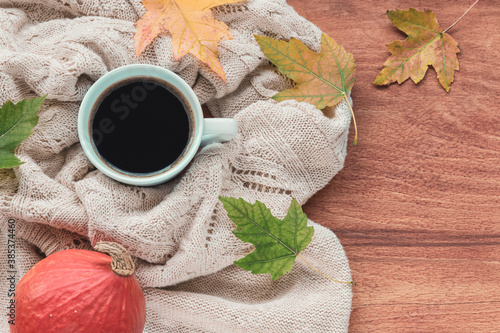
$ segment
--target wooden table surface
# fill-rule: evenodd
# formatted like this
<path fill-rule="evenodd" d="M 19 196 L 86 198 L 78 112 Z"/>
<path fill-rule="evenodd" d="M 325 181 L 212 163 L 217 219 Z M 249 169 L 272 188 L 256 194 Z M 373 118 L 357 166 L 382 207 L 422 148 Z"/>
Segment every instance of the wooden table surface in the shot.
<path fill-rule="evenodd" d="M 385 44 L 406 38 L 387 20 L 386 10 L 415 8 L 419 10 L 432 9 L 443 28 L 447 28 L 472 4 L 473 0 L 445 1 L 304 0 L 288 0 L 298 13 L 313 22 L 355 56 L 357 68 L 356 82 L 352 94 L 359 131 L 359 146 L 352 146 L 353 130 L 352 125 L 345 168 L 321 191 L 303 207 L 310 218 L 334 231 L 343 245 L 350 261 L 353 278 L 358 284 L 354 289 L 353 309 L 350 322 L 350 332 L 500 332 L 500 65 L 500 1 L 482 0 L 449 32 L 457 41 L 461 49 L 459 57 L 460 69 L 448 94 L 439 84 L 434 70 L 430 68 L 424 80 L 417 85 L 409 80 L 400 86 L 376 87 L 372 83 L 389 55 Z"/>

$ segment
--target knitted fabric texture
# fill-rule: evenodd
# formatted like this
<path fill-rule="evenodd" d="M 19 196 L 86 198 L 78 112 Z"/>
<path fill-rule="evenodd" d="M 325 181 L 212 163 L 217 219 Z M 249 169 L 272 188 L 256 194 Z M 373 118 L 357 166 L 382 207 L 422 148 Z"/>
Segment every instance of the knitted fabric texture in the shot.
<path fill-rule="evenodd" d="M 231 233 L 234 228 L 219 200 L 219 196 L 241 197 L 250 202 L 263 201 L 278 218 L 284 218 L 293 196 L 302 205 L 330 181 L 343 166 L 351 117 L 346 103 L 342 102 L 326 116 L 310 104 L 293 101 L 277 102 L 269 98 L 277 92 L 290 87 L 290 83 L 265 58 L 253 36 L 257 34 L 285 40 L 296 37 L 313 50 L 319 51 L 321 31 L 299 15 L 283 0 L 251 0 L 246 3 L 219 7 L 213 10 L 215 16 L 229 26 L 235 39 L 220 43 L 220 60 L 228 79 L 224 82 L 204 64 L 189 54 L 177 61 L 173 59 L 170 36 L 162 35 L 137 59 L 133 44 L 134 22 L 146 12 L 139 0 L 9 0 L 0 2 L 0 104 L 47 94 L 35 132 L 16 150 L 16 155 L 26 163 L 14 169 L 0 171 L 0 306 L 5 310 L 8 305 L 7 270 L 8 221 L 15 221 L 16 247 L 15 269 L 17 281 L 44 255 L 70 248 L 92 249 L 92 245 L 101 240 L 118 242 L 127 248 L 136 263 L 136 275 L 145 293 L 147 305 L 146 332 L 347 332 L 352 294 L 351 286 L 332 282 L 318 274 L 299 259 L 290 273 L 275 281 L 268 275 L 254 275 L 235 266 L 233 262 L 252 251 L 252 245 L 241 241 Z M 192 87 L 202 104 L 206 104 L 214 117 L 235 118 L 240 130 L 236 138 L 223 144 L 211 144 L 200 151 L 186 170 L 172 181 L 153 187 L 135 187 L 116 182 L 95 169 L 83 152 L 78 140 L 77 121 L 79 105 L 92 83 L 112 69 L 134 63 L 146 63 L 160 66 L 176 72 Z M 303 258 L 335 280 L 352 280 L 347 258 L 336 236 L 328 229 L 309 221 L 316 230 L 312 242 L 303 252 Z M 5 317 L 0 322 L 0 333 L 9 331 Z"/>

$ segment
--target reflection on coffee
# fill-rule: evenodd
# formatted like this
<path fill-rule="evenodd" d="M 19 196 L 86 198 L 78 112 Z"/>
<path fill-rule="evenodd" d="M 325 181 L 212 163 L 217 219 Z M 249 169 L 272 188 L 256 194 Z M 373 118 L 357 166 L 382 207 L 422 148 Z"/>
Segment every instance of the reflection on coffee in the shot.
<path fill-rule="evenodd" d="M 130 173 L 153 173 L 166 168 L 182 157 L 187 149 L 193 129 L 192 121 L 193 113 L 177 88 L 159 79 L 148 77 L 135 77 L 116 83 L 109 87 L 97 100 L 93 108 L 92 130 L 91 135 L 97 154 L 108 164 L 117 169 Z"/>

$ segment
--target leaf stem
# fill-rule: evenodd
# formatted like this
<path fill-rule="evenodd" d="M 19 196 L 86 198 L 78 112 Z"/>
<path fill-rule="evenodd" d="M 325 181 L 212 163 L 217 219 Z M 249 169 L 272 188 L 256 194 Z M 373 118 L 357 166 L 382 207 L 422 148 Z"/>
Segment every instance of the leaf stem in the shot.
<path fill-rule="evenodd" d="M 321 272 L 313 266 L 310 264 L 302 257 L 298 254 L 297 253 L 297 257 L 298 257 L 301 259 L 309 266 L 317 272 L 328 279 L 334 282 L 346 284 L 349 284 L 356 285 L 356 283 L 351 281 L 339 281 L 331 278 Z"/>
<path fill-rule="evenodd" d="M 453 26 L 457 24 L 469 11 L 476 5 L 479 0 L 476 0 L 467 10 L 462 16 L 449 27 L 442 32 L 443 34 L 450 30 Z"/>
<path fill-rule="evenodd" d="M 345 92 L 343 92 L 343 94 L 344 98 L 347 103 L 351 112 L 353 119 L 354 126 L 355 130 L 355 136 L 353 145 L 357 145 L 357 141 L 358 135 L 357 125 L 354 113 L 350 103 Z"/>

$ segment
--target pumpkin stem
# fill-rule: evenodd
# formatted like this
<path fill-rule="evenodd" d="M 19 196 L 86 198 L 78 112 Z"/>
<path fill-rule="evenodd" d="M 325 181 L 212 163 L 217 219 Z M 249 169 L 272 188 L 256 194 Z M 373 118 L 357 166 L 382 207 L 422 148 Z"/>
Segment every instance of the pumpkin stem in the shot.
<path fill-rule="evenodd" d="M 130 255 L 126 249 L 121 245 L 114 242 L 110 242 L 100 241 L 93 247 L 96 251 L 108 254 L 112 257 L 111 267 L 114 272 L 119 275 L 124 276 L 129 276 L 133 274 L 135 270 L 135 266 L 133 261 Z"/>

